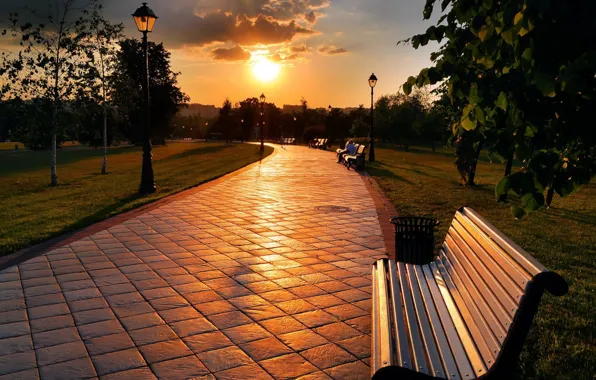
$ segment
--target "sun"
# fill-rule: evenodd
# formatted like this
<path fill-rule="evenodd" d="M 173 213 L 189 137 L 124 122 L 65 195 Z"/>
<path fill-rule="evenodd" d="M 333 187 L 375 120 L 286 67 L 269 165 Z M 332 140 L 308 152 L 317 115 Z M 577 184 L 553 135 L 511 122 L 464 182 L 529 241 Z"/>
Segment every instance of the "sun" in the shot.
<path fill-rule="evenodd" d="M 260 58 L 254 62 L 252 70 L 254 75 L 256 79 L 262 82 L 270 82 L 274 80 L 278 77 L 280 70 L 280 65 L 269 60 L 263 57 L 264 58 Z"/>

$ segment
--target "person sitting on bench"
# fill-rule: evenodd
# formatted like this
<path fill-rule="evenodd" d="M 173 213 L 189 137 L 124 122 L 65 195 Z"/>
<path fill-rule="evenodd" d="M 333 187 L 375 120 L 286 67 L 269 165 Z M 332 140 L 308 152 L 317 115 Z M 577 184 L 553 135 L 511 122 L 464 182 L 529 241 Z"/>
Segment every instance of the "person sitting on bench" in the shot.
<path fill-rule="evenodd" d="M 342 161 L 343 155 L 347 154 L 350 155 L 354 155 L 356 152 L 356 147 L 353 141 L 354 140 L 349 140 L 345 147 L 345 149 L 339 152 L 338 151 L 337 157 L 338 155 L 338 161 L 336 162 L 340 163 Z"/>

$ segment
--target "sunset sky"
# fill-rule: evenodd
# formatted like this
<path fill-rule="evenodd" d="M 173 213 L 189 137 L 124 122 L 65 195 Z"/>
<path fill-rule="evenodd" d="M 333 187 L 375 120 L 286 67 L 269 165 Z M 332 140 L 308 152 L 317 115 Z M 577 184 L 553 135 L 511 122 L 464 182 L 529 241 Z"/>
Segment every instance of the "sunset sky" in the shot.
<path fill-rule="evenodd" d="M 430 64 L 429 54 L 437 46 L 416 51 L 410 46 L 396 46 L 397 41 L 425 30 L 431 23 L 422 21 L 423 0 L 155 0 L 148 3 L 159 18 L 149 40 L 163 43 L 172 53 L 173 70 L 183 73 L 179 78 L 182 89 L 196 103 L 220 105 L 226 97 L 236 101 L 265 93 L 268 100 L 280 106 L 284 104 L 298 104 L 302 96 L 314 107 L 343 107 L 369 103 L 370 92 L 367 80 L 372 71 L 379 79 L 375 94 L 394 93 L 409 75 L 414 75 L 422 68 Z M 104 0 L 106 16 L 113 22 L 125 22 L 127 36 L 140 37 L 130 14 L 142 4 L 135 0 Z M 0 0 L 0 17 L 6 20 L 8 12 L 21 10 L 25 4 L 38 9 L 52 0 Z"/>

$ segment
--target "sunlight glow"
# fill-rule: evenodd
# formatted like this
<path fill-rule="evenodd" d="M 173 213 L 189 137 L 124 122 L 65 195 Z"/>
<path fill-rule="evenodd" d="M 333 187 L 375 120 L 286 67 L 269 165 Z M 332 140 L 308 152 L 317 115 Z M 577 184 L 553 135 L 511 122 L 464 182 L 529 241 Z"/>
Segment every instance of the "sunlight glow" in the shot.
<path fill-rule="evenodd" d="M 264 57 L 258 57 L 253 64 L 252 72 L 256 79 L 262 82 L 270 82 L 276 79 L 280 72 L 280 65 L 277 63 L 275 63 Z"/>

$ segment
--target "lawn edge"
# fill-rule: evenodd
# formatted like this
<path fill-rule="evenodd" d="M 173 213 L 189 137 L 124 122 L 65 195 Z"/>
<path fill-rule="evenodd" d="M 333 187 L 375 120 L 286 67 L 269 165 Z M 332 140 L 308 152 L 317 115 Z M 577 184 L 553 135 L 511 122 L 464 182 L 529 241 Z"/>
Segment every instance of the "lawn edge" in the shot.
<path fill-rule="evenodd" d="M 260 165 L 268 161 L 278 154 L 278 150 L 275 145 L 269 144 L 265 144 L 274 149 L 271 153 L 265 157 L 231 172 L 225 173 L 188 188 L 142 205 L 138 207 L 109 217 L 105 219 L 84 227 L 73 230 L 47 240 L 5 255 L 0 256 L 0 271 L 21 263 L 25 261 L 44 254 L 54 249 L 58 248 L 102 231 L 160 207 L 164 206 L 177 200 L 194 194 L 209 188 L 251 169 L 255 166 Z"/>

